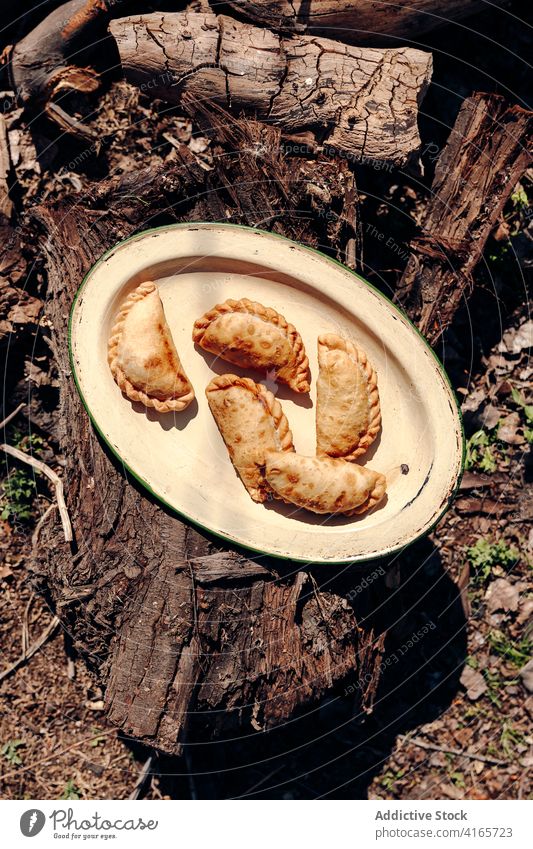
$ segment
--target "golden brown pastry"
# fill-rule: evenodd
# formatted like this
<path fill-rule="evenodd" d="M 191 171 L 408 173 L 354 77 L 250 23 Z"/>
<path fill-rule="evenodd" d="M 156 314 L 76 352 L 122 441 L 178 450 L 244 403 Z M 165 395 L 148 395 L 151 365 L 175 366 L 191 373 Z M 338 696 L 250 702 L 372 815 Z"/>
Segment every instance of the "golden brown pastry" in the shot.
<path fill-rule="evenodd" d="M 294 391 L 302 393 L 309 391 L 309 364 L 301 337 L 294 327 L 273 309 L 265 307 L 259 303 L 244 298 L 238 301 L 228 300 L 216 306 L 195 322 L 193 330 L 193 341 L 203 349 L 241 367 L 263 370 L 274 369 L 278 380 L 289 385 Z"/>
<path fill-rule="evenodd" d="M 364 351 L 352 342 L 332 333 L 319 336 L 318 351 L 319 373 L 317 383 L 316 425 L 317 429 L 317 455 L 353 460 L 365 452 L 376 438 L 381 426 L 381 416 L 376 374 L 369 362 Z"/>
<path fill-rule="evenodd" d="M 291 432 L 281 406 L 270 391 L 250 379 L 228 374 L 212 379 L 206 389 L 206 394 L 211 411 L 227 447 L 231 460 L 243 483 L 254 501 L 264 502 L 270 493 L 264 477 L 265 456 L 268 451 L 289 452 L 294 450 Z"/>
<path fill-rule="evenodd" d="M 293 453 L 270 452 L 266 455 L 265 478 L 275 495 L 284 501 L 318 514 L 342 514 L 350 516 L 366 512 L 381 501 L 386 491 L 386 480 L 384 475 L 366 468 L 337 459 L 308 457 Z"/>
<path fill-rule="evenodd" d="M 123 393 L 132 401 L 139 402 L 160 412 L 180 411 L 186 408 L 194 398 L 194 391 L 183 369 L 167 323 L 157 287 L 154 282 L 145 282 L 138 286 L 122 303 L 110 336 L 108 347 L 108 361 L 114 378 Z"/>

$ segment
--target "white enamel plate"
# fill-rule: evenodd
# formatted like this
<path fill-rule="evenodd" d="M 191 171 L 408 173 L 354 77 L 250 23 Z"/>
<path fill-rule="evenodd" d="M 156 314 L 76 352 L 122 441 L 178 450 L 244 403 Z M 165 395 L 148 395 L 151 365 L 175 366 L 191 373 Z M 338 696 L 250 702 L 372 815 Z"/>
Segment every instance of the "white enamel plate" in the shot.
<path fill-rule="evenodd" d="M 232 225 L 194 224 L 163 227 L 136 236 L 114 247 L 88 273 L 73 305 L 70 328 L 70 347 L 74 375 L 82 400 L 98 431 L 124 466 L 157 498 L 189 520 L 235 544 L 275 556 L 313 563 L 357 562 L 374 558 L 399 550 L 429 530 L 449 505 L 461 473 L 463 452 L 462 429 L 456 403 L 442 366 L 408 319 L 382 295 L 362 279 L 316 251 L 268 233 Z M 263 505 L 252 502 L 234 470 L 206 401 L 204 389 L 215 373 L 242 373 L 264 383 L 276 394 L 289 421 L 298 453 L 315 454 L 315 411 L 318 334 L 333 331 L 355 340 L 365 349 L 377 372 L 383 419 L 382 434 L 361 461 L 388 476 L 387 502 L 370 513 L 356 518 L 323 518 L 275 501 Z M 157 282 L 167 318 L 185 369 L 198 399 L 184 412 L 161 415 L 130 403 L 115 384 L 107 363 L 107 340 L 119 305 L 131 290 L 147 279 Z M 268 375 L 243 371 L 194 348 L 191 337 L 194 320 L 221 301 L 245 297 L 272 307 L 294 324 L 303 338 L 310 361 L 312 377 L 311 397 L 296 395 Z"/>

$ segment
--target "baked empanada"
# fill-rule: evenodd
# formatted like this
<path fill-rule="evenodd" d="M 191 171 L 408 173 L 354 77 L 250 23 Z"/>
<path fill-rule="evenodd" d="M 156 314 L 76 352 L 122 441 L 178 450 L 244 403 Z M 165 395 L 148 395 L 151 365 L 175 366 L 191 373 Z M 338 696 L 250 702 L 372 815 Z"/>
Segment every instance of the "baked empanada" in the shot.
<path fill-rule="evenodd" d="M 386 491 L 386 480 L 384 475 L 366 468 L 337 459 L 307 457 L 293 453 L 269 452 L 266 456 L 265 477 L 274 494 L 284 501 L 318 514 L 342 514 L 350 516 L 366 512 L 381 501 Z"/>
<path fill-rule="evenodd" d="M 353 460 L 365 452 L 380 432 L 381 416 L 376 374 L 364 351 L 352 342 L 332 333 L 319 336 L 318 351 L 319 373 L 317 381 L 316 427 L 317 431 L 317 455 Z"/>
<path fill-rule="evenodd" d="M 203 349 L 241 367 L 263 370 L 273 369 L 276 373 L 276 378 L 298 393 L 309 392 L 309 364 L 301 337 L 292 324 L 273 309 L 244 298 L 238 301 L 228 300 L 216 306 L 195 322 L 193 330 L 193 341 Z"/>
<path fill-rule="evenodd" d="M 160 412 L 180 411 L 186 408 L 194 398 L 194 391 L 184 371 L 167 323 L 157 287 L 154 282 L 145 282 L 138 286 L 122 303 L 110 336 L 108 347 L 108 360 L 114 379 L 122 391 L 131 401 L 139 402 Z"/>
<path fill-rule="evenodd" d="M 270 493 L 264 477 L 265 454 L 269 451 L 289 452 L 294 450 L 291 432 L 280 405 L 271 392 L 263 386 L 247 378 L 227 374 L 213 379 L 206 388 L 206 394 L 211 411 L 227 447 L 231 460 L 243 483 L 254 501 L 263 503 Z"/>

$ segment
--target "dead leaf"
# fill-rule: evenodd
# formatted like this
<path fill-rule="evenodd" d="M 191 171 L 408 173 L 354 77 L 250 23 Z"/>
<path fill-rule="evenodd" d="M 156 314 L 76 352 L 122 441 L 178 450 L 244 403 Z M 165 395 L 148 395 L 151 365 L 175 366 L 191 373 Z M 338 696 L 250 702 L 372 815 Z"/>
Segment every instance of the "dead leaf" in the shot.
<path fill-rule="evenodd" d="M 492 404 L 488 404 L 484 409 L 481 415 L 482 426 L 490 430 L 492 430 L 498 423 L 502 417 L 501 411 Z"/>
<path fill-rule="evenodd" d="M 465 687 L 467 696 L 470 700 L 475 701 L 486 692 L 487 688 L 483 675 L 469 666 L 465 666 L 460 679 L 460 683 Z"/>
<path fill-rule="evenodd" d="M 523 624 L 529 621 L 530 618 L 533 617 L 533 598 L 529 598 L 524 600 L 520 607 L 520 611 L 516 621 L 519 624 Z"/>
<path fill-rule="evenodd" d="M 524 686 L 528 693 L 533 693 L 533 658 L 520 670 L 519 675 L 522 681 L 523 686 Z"/>
<path fill-rule="evenodd" d="M 461 412 L 476 412 L 486 398 L 486 393 L 483 388 L 478 388 L 468 395 L 468 396 L 461 406 Z"/>
<path fill-rule="evenodd" d="M 517 329 L 511 328 L 504 334 L 501 341 L 498 346 L 498 351 L 508 352 L 514 354 L 519 354 L 522 350 L 533 347 L 533 320 L 528 320 Z"/>
<path fill-rule="evenodd" d="M 518 430 L 521 426 L 521 421 L 519 413 L 513 412 L 501 420 L 498 432 L 498 438 L 507 444 L 516 445 L 524 444 L 526 440 L 523 435 L 518 433 Z"/>
<path fill-rule="evenodd" d="M 13 571 L 11 569 L 9 565 L 2 565 L 4 566 L 0 566 L 0 580 L 2 580 L 13 575 Z"/>
<path fill-rule="evenodd" d="M 485 599 L 487 603 L 487 609 L 490 614 L 496 611 L 514 612 L 518 609 L 519 593 L 516 586 L 506 579 L 499 578 L 490 583 L 485 595 Z"/>

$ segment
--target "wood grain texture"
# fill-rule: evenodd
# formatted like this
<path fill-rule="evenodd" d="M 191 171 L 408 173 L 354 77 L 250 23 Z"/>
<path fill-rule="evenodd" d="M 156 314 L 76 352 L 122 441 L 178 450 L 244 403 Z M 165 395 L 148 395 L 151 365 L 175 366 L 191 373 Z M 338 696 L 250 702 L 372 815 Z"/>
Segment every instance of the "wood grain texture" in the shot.
<path fill-rule="evenodd" d="M 357 44 L 383 44 L 383 36 L 391 36 L 397 39 L 416 37 L 453 21 L 460 21 L 490 6 L 508 6 L 508 0 L 498 0 L 489 4 L 484 0 L 416 0 L 389 2 L 380 2 L 376 0 L 228 0 L 228 5 L 251 21 L 284 31 L 306 32 Z"/>
<path fill-rule="evenodd" d="M 430 80 L 432 61 L 430 54 L 407 47 L 380 50 L 347 46 L 331 40 L 306 36 L 287 37 L 222 16 L 184 12 L 173 14 L 153 14 L 123 18 L 111 22 L 110 31 L 116 40 L 125 76 L 148 94 L 176 103 L 186 94 L 198 103 L 213 102 L 237 115 L 245 114 L 281 127 L 286 134 L 310 133 L 319 144 L 326 145 L 355 161 L 363 157 L 403 164 L 420 146 L 417 123 L 418 106 Z"/>
<path fill-rule="evenodd" d="M 472 272 L 481 258 L 488 237 L 495 226 L 513 189 L 531 162 L 531 147 L 533 127 L 533 113 L 507 103 L 505 99 L 496 95 L 476 94 L 464 101 L 447 143 L 438 160 L 431 189 L 431 197 L 426 206 L 419 237 L 410 244 L 412 253 L 398 288 L 396 299 L 411 315 L 433 345 L 452 320 L 462 300 L 468 296 L 472 288 Z"/>
<path fill-rule="evenodd" d="M 67 319 L 72 300 L 84 274 L 105 249 L 136 230 L 151 226 L 155 219 L 198 220 L 221 215 L 239 220 L 251 204 L 248 167 L 257 167 L 257 157 L 241 152 L 218 159 L 215 173 L 200 168 L 185 147 L 175 163 L 110 180 L 81 201 L 43 206 L 34 211 L 49 269 L 47 315 L 53 328 L 54 354 L 61 378 L 61 427 L 55 435 L 66 458 L 65 486 L 76 539 L 72 550 L 60 542 L 60 526 L 52 523 L 43 528 L 40 555 L 34 564 L 35 575 L 53 598 L 64 627 L 71 633 L 75 645 L 106 690 L 106 708 L 109 719 L 132 736 L 169 753 L 179 753 L 190 717 L 200 715 L 209 729 L 243 726 L 264 729 L 286 721 L 298 709 L 314 703 L 336 683 L 365 674 L 360 688 L 361 704 L 368 706 L 376 690 L 383 639 L 368 622 L 358 629 L 353 606 L 333 588 L 329 574 L 327 590 L 320 590 L 311 575 L 267 562 L 251 562 L 244 554 L 218 549 L 214 542 L 163 509 L 128 479 L 120 465 L 111 459 L 92 428 L 75 389 L 68 358 Z M 297 218 L 283 187 L 286 164 L 273 151 L 272 137 L 268 155 L 272 170 L 262 161 L 264 175 L 280 174 L 280 182 L 267 179 L 253 194 L 279 213 L 269 224 L 292 235 Z M 241 125 L 239 143 L 250 149 L 251 133 Z M 297 178 L 292 185 L 297 205 L 301 183 Z M 315 163 L 313 180 L 320 177 Z"/>

